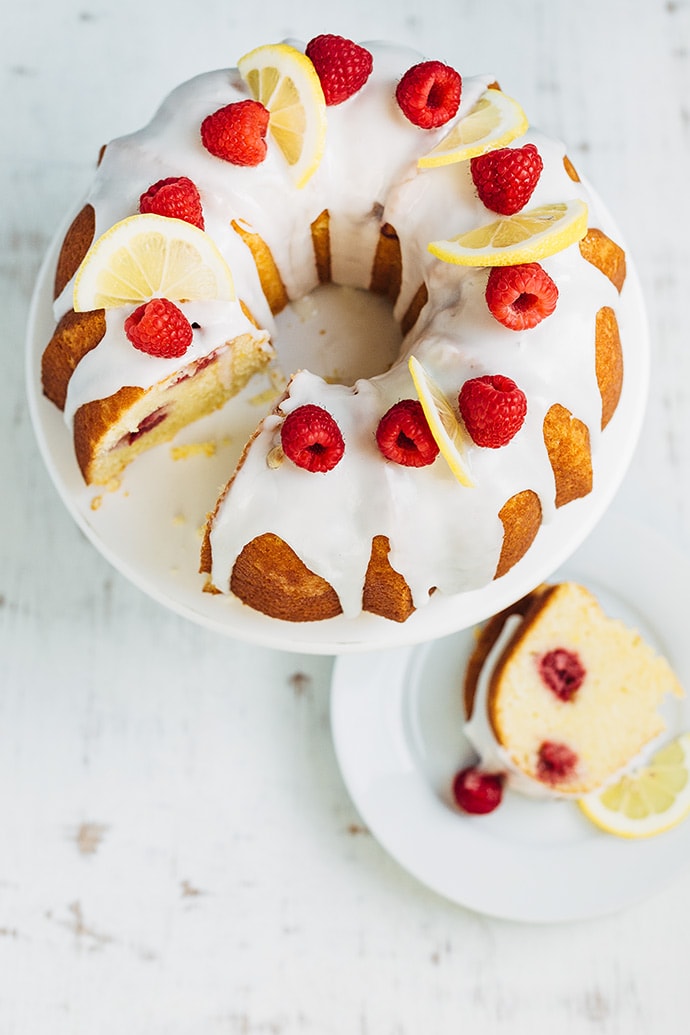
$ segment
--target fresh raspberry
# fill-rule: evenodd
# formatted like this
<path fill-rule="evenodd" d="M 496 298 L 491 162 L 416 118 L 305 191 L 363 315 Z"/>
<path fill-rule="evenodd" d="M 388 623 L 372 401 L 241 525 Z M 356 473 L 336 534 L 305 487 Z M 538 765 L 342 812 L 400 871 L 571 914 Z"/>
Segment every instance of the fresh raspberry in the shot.
<path fill-rule="evenodd" d="M 306 404 L 295 409 L 287 415 L 281 429 L 281 439 L 283 451 L 288 458 L 301 468 L 314 472 L 326 472 L 334 468 L 341 459 L 345 448 L 342 435 L 334 418 L 324 409 L 312 404 Z"/>
<path fill-rule="evenodd" d="M 442 126 L 455 116 L 459 107 L 463 80 L 457 71 L 439 61 L 426 61 L 411 67 L 403 76 L 396 89 L 396 98 L 403 113 L 414 125 L 427 129 Z"/>
<path fill-rule="evenodd" d="M 533 328 L 555 310 L 558 298 L 558 290 L 554 282 L 538 263 L 526 263 L 521 265 L 492 268 L 487 282 L 486 299 L 488 307 L 494 317 L 507 328 L 518 331 Z"/>
<path fill-rule="evenodd" d="M 492 448 L 497 448 L 507 444 L 514 436 L 523 424 L 527 409 L 526 397 L 513 380 L 503 375 L 498 374 L 478 377 L 466 381 L 460 392 L 458 401 L 460 412 L 468 432 L 477 445 Z"/>
<path fill-rule="evenodd" d="M 312 62 L 320 80 L 327 106 L 333 106 L 341 103 L 357 92 L 363 87 L 370 75 L 373 67 L 373 58 L 369 51 L 348 39 L 338 35 L 324 34 L 311 39 L 306 48 L 306 54 Z"/>
<path fill-rule="evenodd" d="M 157 181 L 140 197 L 140 213 L 150 213 L 183 220 L 204 230 L 204 221 L 200 195 L 196 186 L 188 177 L 171 177 Z"/>
<path fill-rule="evenodd" d="M 135 348 L 150 355 L 163 358 L 174 358 L 183 356 L 192 341 L 193 335 L 192 327 L 182 311 L 172 302 L 164 298 L 156 298 L 138 307 L 125 321 L 124 326 L 125 334 Z"/>
<path fill-rule="evenodd" d="M 265 139 L 269 122 L 269 112 L 260 102 L 250 99 L 229 104 L 206 117 L 201 124 L 201 137 L 203 145 L 210 153 L 235 165 L 254 166 L 258 165 L 265 159 L 267 148 Z"/>
<path fill-rule="evenodd" d="M 575 772 L 578 762 L 578 756 L 571 748 L 560 742 L 546 741 L 541 744 L 538 752 L 537 771 L 537 777 L 545 783 L 556 784 L 568 780 Z"/>
<path fill-rule="evenodd" d="M 487 208 L 502 215 L 511 215 L 521 210 L 530 199 L 538 181 L 543 167 L 541 156 L 533 143 L 517 148 L 508 147 L 495 150 L 471 159 L 470 163 L 472 178 L 481 200 Z"/>
<path fill-rule="evenodd" d="M 455 802 L 463 811 L 473 814 L 486 814 L 497 808 L 502 799 L 504 778 L 502 774 L 485 772 L 476 767 L 467 767 L 456 774 L 452 784 L 452 791 Z"/>
<path fill-rule="evenodd" d="M 438 454 L 439 448 L 432 435 L 421 404 L 418 400 L 404 399 L 393 405 L 381 419 L 376 432 L 377 443 L 382 454 L 388 459 L 404 466 L 419 467 L 431 464 Z"/>
<path fill-rule="evenodd" d="M 564 648 L 557 648 L 543 655 L 538 661 L 539 674 L 546 685 L 559 699 L 565 702 L 571 701 L 584 681 L 586 671 L 577 654 Z"/>

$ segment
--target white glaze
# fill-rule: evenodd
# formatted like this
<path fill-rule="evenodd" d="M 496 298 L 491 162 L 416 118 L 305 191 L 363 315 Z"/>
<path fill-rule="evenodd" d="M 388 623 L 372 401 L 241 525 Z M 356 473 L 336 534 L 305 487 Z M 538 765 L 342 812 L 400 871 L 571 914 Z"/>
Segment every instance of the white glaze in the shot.
<path fill-rule="evenodd" d="M 406 577 L 417 608 L 426 602 L 432 587 L 449 594 L 480 588 L 493 579 L 503 536 L 498 511 L 514 493 L 530 488 L 540 496 L 545 521 L 554 519 L 554 480 L 541 436 L 544 414 L 557 401 L 588 425 L 595 455 L 602 407 L 594 370 L 594 319 L 601 305 L 615 305 L 617 292 L 603 275 L 582 259 L 576 245 L 542 263 L 559 287 L 559 306 L 549 319 L 525 334 L 506 330 L 490 316 L 483 297 L 488 272 L 440 263 L 427 252 L 428 243 L 494 219 L 475 195 L 467 163 L 420 171 L 415 162 L 448 130 L 421 131 L 404 118 L 393 96 L 398 79 L 422 56 L 409 49 L 371 43 L 375 69 L 364 89 L 343 104 L 328 109 L 326 154 L 304 189 L 296 191 L 282 156 L 274 145 L 261 167 L 244 169 L 212 157 L 200 144 L 198 128 L 205 115 L 247 94 L 236 70 L 207 73 L 175 89 L 147 128 L 109 144 L 88 201 L 96 208 L 96 234 L 137 209 L 139 195 L 158 178 L 188 175 L 200 189 L 207 229 L 230 264 L 239 295 L 267 331 L 275 330 L 250 253 L 230 224 L 239 219 L 253 227 L 269 245 L 291 299 L 302 297 L 318 284 L 309 225 L 325 209 L 329 210 L 333 277 L 336 282 L 366 288 L 382 221 L 397 229 L 403 254 L 403 281 L 395 312 L 401 318 L 422 280 L 426 280 L 430 300 L 403 346 L 399 361 L 389 372 L 350 387 L 329 384 L 305 370 L 294 376 L 282 414 L 307 401 L 326 407 L 338 421 L 346 441 L 345 459 L 329 474 L 309 474 L 286 461 L 277 469 L 268 467 L 265 458 L 276 442 L 280 415 L 268 415 L 218 512 L 211 537 L 214 585 L 226 592 L 234 560 L 245 543 L 268 530 L 284 538 L 310 568 L 334 586 L 346 616 L 358 615 L 372 536 L 389 536 L 391 565 Z M 440 456 L 429 468 L 407 469 L 383 460 L 373 439 L 380 416 L 398 399 L 416 396 L 406 364 L 413 351 L 452 400 L 467 377 L 496 372 L 511 376 L 528 396 L 526 423 L 510 444 L 498 450 L 471 448 L 469 459 L 476 488 L 461 487 Z M 70 384 L 67 420 L 81 403 L 108 395 L 124 384 L 150 385 L 161 378 L 161 364 L 124 346 L 119 333 L 123 315 L 109 312 L 107 337 L 85 360 Z M 519 143 L 534 141 L 545 163 L 531 205 L 580 197 L 593 205 L 584 186 L 569 179 L 563 166 L 563 146 L 531 129 Z M 461 114 L 470 109 L 492 79 L 487 76 L 464 80 Z M 56 316 L 70 307 L 70 285 L 56 303 Z"/>
<path fill-rule="evenodd" d="M 485 771 L 504 775 L 507 787 L 529 797 L 544 799 L 560 798 L 569 796 L 529 776 L 517 767 L 506 750 L 497 740 L 490 721 L 487 707 L 489 686 L 494 668 L 504 649 L 523 620 L 519 615 L 512 615 L 507 618 L 499 635 L 487 657 L 478 678 L 471 716 L 464 726 L 464 733 L 479 756 L 479 765 Z"/>

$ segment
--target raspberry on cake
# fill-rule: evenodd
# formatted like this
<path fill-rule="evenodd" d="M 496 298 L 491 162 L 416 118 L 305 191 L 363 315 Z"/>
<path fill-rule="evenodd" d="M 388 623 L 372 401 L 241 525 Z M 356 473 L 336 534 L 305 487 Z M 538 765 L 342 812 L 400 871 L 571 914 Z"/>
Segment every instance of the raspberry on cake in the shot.
<path fill-rule="evenodd" d="M 465 426 L 475 444 L 482 447 L 497 448 L 507 445 L 522 427 L 527 410 L 527 404 L 525 395 L 512 379 L 501 375 L 485 375 L 480 377 L 468 379 L 463 385 L 459 395 L 458 404 Z"/>
<path fill-rule="evenodd" d="M 150 355 L 165 358 L 182 357 L 192 343 L 193 333 L 191 325 L 180 309 L 175 304 L 164 298 L 156 298 L 138 307 L 124 322 L 125 335 L 135 348 Z"/>
<path fill-rule="evenodd" d="M 376 433 L 377 444 L 383 455 L 388 459 L 405 466 L 421 467 L 433 463 L 439 452 L 439 448 L 432 435 L 421 404 L 419 400 L 407 399 L 394 404 L 380 420 Z"/>
<path fill-rule="evenodd" d="M 527 125 L 490 76 L 463 76 L 452 65 L 388 43 L 361 44 L 325 33 L 303 45 L 265 44 L 238 58 L 237 68 L 208 72 L 178 87 L 146 128 L 108 143 L 83 206 L 65 236 L 55 272 L 55 330 L 42 358 L 43 391 L 63 412 L 86 484 L 107 484 L 139 456 L 206 414 L 235 406 L 234 398 L 253 375 L 281 357 L 279 312 L 326 284 L 380 296 L 400 330 L 400 354 L 378 374 L 344 383 L 318 376 L 298 361 L 285 371 L 286 392 L 259 421 L 208 514 L 201 551 L 199 590 L 234 595 L 242 604 L 282 621 L 320 621 L 370 612 L 389 621 L 406 621 L 432 597 L 475 592 L 528 559 L 544 521 L 559 529 L 560 510 L 591 491 L 603 436 L 615 420 L 623 388 L 625 348 L 616 317 L 625 276 L 625 252 L 607 233 L 606 219 L 584 180 L 572 178 L 562 144 Z M 487 152 L 447 166 L 422 164 L 447 137 L 457 158 L 463 123 L 485 108 L 500 124 L 478 130 Z M 485 240 L 488 226 L 482 204 L 530 224 L 519 252 Z M 433 242 L 457 241 L 462 263 L 434 252 Z M 536 207 L 522 210 L 534 190 Z M 484 273 L 509 261 L 513 268 Z"/>
<path fill-rule="evenodd" d="M 297 466 L 309 471 L 325 473 L 333 469 L 340 461 L 344 453 L 345 445 L 340 429 L 329 413 L 322 408 L 314 405 L 304 405 L 290 412 L 285 419 L 281 429 L 281 442 L 284 454 Z"/>
<path fill-rule="evenodd" d="M 543 161 L 535 145 L 530 143 L 520 147 L 505 147 L 471 159 L 470 165 L 472 178 L 480 198 L 486 207 L 502 215 L 511 215 L 521 210 L 530 200 L 541 174 L 543 167 Z"/>
<path fill-rule="evenodd" d="M 182 219 L 203 230 L 204 226 L 203 212 L 201 200 L 197 186 L 187 177 L 169 177 L 158 181 L 150 186 L 141 196 L 139 210 L 143 213 L 149 212 L 168 217 Z"/>
<path fill-rule="evenodd" d="M 683 691 L 668 662 L 645 642 L 638 631 L 605 614 L 596 598 L 584 587 L 574 582 L 542 586 L 484 625 L 468 663 L 464 680 L 465 732 L 480 757 L 480 766 L 505 776 L 506 786 L 535 797 L 579 797 L 602 787 L 638 761 L 666 728 L 659 709 L 667 695 L 683 696 Z"/>
<path fill-rule="evenodd" d="M 438 61 L 427 61 L 415 65 L 404 74 L 396 90 L 396 97 L 401 110 L 413 125 L 426 129 L 436 128 L 444 125 L 456 115 L 460 103 L 462 88 L 462 79 L 455 69 Z"/>
<path fill-rule="evenodd" d="M 495 267 L 490 270 L 486 291 L 487 306 L 494 317 L 505 326 L 513 330 L 525 330 L 534 327 L 554 312 L 558 298 L 558 288 L 539 263 L 529 263 L 513 266 Z"/>
<path fill-rule="evenodd" d="M 307 44 L 305 52 L 314 65 L 322 86 L 326 105 L 331 106 L 340 104 L 361 90 L 370 76 L 373 66 L 373 59 L 370 51 L 348 39 L 332 34 L 323 34 L 314 38 Z"/>
<path fill-rule="evenodd" d="M 248 99 L 226 105 L 205 117 L 201 125 L 200 133 L 203 144 L 210 154 L 236 165 L 243 166 L 256 166 L 263 162 L 267 153 L 266 135 L 269 123 L 269 114 L 266 108 L 255 100 Z"/>

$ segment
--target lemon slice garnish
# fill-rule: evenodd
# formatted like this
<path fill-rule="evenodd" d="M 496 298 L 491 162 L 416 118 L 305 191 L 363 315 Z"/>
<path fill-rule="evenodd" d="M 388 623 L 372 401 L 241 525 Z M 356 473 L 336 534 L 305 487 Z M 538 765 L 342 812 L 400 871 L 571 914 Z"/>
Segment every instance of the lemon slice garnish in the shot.
<path fill-rule="evenodd" d="M 254 99 L 262 103 L 270 111 L 269 130 L 289 165 L 297 187 L 302 187 L 314 173 L 324 153 L 326 126 L 326 106 L 320 80 L 310 59 L 289 44 L 272 44 L 258 47 L 242 57 L 238 62 L 238 68 Z"/>
<path fill-rule="evenodd" d="M 75 278 L 73 308 L 78 312 L 143 303 L 154 297 L 165 297 L 172 301 L 183 301 L 212 299 L 233 300 L 235 296 L 232 275 L 222 255 L 212 240 L 205 232 L 185 221 L 149 213 L 133 215 L 117 223 L 96 240 L 83 259 Z"/>
<path fill-rule="evenodd" d="M 456 123 L 445 137 L 428 153 L 418 160 L 418 167 L 429 168 L 464 161 L 498 148 L 504 147 L 526 132 L 528 125 L 527 117 L 518 103 L 498 89 L 489 88 L 469 112 Z"/>
<path fill-rule="evenodd" d="M 502 217 L 493 222 L 448 239 L 431 242 L 428 247 L 431 253 L 445 262 L 474 267 L 514 265 L 531 262 L 555 254 L 582 239 L 587 232 L 588 214 L 587 205 L 578 198 L 569 201 L 543 205 L 509 216 Z"/>
<path fill-rule="evenodd" d="M 653 836 L 674 827 L 690 813 L 690 734 L 686 733 L 672 741 L 656 753 L 647 765 L 602 790 L 583 797 L 579 803 L 584 814 L 600 828 L 619 837 L 638 838 Z"/>
<path fill-rule="evenodd" d="M 470 488 L 474 484 L 469 474 L 465 456 L 467 448 L 471 441 L 463 426 L 458 419 L 448 399 L 442 389 L 430 376 L 416 357 L 410 356 L 408 365 L 417 394 L 433 437 L 452 472 L 461 484 Z"/>

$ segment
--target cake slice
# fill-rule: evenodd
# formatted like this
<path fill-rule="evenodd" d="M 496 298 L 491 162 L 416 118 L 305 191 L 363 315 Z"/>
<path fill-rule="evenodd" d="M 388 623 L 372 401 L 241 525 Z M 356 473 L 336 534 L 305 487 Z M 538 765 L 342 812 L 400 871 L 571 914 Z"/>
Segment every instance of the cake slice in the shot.
<path fill-rule="evenodd" d="M 509 783 L 528 793 L 580 796 L 600 787 L 631 765 L 645 748 L 666 729 L 659 708 L 666 695 L 683 696 L 683 691 L 668 662 L 646 643 L 638 631 L 606 615 L 595 597 L 580 584 L 566 582 L 542 587 L 487 623 L 480 635 L 466 672 L 465 697 L 469 736 L 482 755 L 482 765 L 505 770 Z"/>

